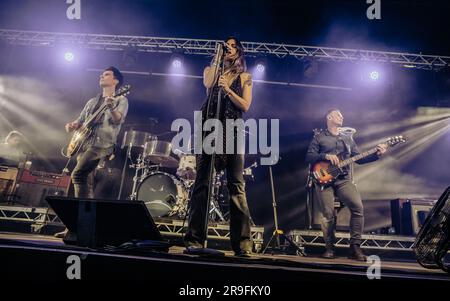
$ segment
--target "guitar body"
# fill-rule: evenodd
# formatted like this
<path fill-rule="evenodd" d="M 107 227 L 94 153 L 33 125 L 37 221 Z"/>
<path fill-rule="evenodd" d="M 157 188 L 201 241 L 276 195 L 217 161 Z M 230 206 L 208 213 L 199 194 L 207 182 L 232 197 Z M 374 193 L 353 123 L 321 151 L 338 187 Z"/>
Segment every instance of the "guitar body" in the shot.
<path fill-rule="evenodd" d="M 377 148 L 376 147 L 352 157 L 348 159 L 342 160 L 339 157 L 340 161 L 337 165 L 333 165 L 328 161 L 319 161 L 313 164 L 310 172 L 313 179 L 316 183 L 323 186 L 324 185 L 332 183 L 339 175 L 343 173 L 343 167 L 347 166 L 357 161 L 367 157 L 377 152 Z M 392 147 L 400 143 L 407 142 L 403 136 L 396 136 L 388 139 L 384 142 L 388 147 Z"/>
<path fill-rule="evenodd" d="M 65 154 L 65 156 L 69 158 L 77 154 L 82 147 L 85 142 L 91 136 L 93 132 L 92 129 L 82 126 L 82 127 L 74 132 L 68 145 Z"/>
<path fill-rule="evenodd" d="M 333 169 L 329 168 L 332 167 L 331 163 L 327 161 L 319 161 L 314 164 L 313 165 L 311 169 L 311 174 L 313 178 L 318 184 L 323 185 L 332 183 L 340 173 L 340 169 L 339 168 Z"/>

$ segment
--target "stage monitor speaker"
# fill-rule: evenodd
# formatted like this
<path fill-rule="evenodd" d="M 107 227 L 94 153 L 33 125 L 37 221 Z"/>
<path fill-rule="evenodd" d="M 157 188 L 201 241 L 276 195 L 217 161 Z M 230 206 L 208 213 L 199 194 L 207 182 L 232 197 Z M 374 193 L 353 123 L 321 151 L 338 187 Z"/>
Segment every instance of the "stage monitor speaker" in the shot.
<path fill-rule="evenodd" d="M 75 244 L 79 246 L 96 248 L 106 246 L 118 246 L 124 243 L 134 240 L 147 240 L 163 242 L 162 237 L 145 205 L 143 201 L 131 201 L 88 199 L 82 199 L 62 197 L 49 196 L 45 199 L 70 232 L 69 239 L 64 241 L 68 244 Z"/>

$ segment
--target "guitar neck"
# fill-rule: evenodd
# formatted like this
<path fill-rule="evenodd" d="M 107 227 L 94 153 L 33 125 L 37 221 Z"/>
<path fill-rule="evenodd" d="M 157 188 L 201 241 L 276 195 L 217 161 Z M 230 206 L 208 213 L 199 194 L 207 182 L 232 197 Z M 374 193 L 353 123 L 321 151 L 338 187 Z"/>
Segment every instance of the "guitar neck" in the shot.
<path fill-rule="evenodd" d="M 84 123 L 85 128 L 86 127 L 90 126 L 91 123 L 103 112 L 106 107 L 106 105 L 104 102 L 98 109 L 98 110 L 91 115 Z"/>
<path fill-rule="evenodd" d="M 378 151 L 376 147 L 373 148 L 368 150 L 355 156 L 345 160 L 341 161 L 338 165 L 339 168 L 341 168 L 353 163 L 359 160 L 367 157 L 377 152 Z"/>

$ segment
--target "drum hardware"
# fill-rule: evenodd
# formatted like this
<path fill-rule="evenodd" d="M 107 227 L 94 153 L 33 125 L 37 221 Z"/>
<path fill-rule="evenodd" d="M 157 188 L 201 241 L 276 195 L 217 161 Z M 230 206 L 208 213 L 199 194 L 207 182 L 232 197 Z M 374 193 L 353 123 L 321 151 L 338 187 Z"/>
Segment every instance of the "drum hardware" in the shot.
<path fill-rule="evenodd" d="M 224 196 L 220 194 L 220 189 L 223 185 L 223 178 L 224 172 L 222 171 L 218 173 L 216 172 L 213 178 L 213 182 L 212 184 L 213 190 L 211 195 L 209 215 L 211 220 L 218 222 L 226 222 L 226 220 L 220 209 L 219 203 L 221 196 L 223 197 Z"/>
<path fill-rule="evenodd" d="M 195 180 L 196 174 L 196 156 L 179 150 L 173 150 L 171 143 L 160 141 L 154 137 L 150 140 L 145 142 L 142 153 L 138 156 L 136 163 L 131 164 L 130 167 L 135 169 L 132 192 L 130 196 L 131 200 L 140 200 L 144 201 L 152 216 L 157 217 L 171 217 L 186 218 L 188 211 L 188 205 Z M 224 211 L 222 203 L 229 203 L 224 201 L 226 195 L 222 190 L 227 184 L 223 171 L 214 174 L 209 204 L 209 214 L 210 220 L 217 222 L 227 222 L 229 214 L 228 210 Z M 244 170 L 242 175 L 254 179 L 253 170 L 259 165 L 255 162 Z M 159 167 L 178 167 L 175 175 L 159 171 Z M 178 156 L 179 160 L 171 156 L 172 153 Z"/>
<path fill-rule="evenodd" d="M 249 177 L 253 180 L 254 180 L 253 169 L 257 167 L 258 167 L 258 166 L 257 162 L 254 162 L 253 164 L 248 167 L 244 169 L 243 174 L 244 176 Z"/>
<path fill-rule="evenodd" d="M 128 159 L 134 166 L 133 159 L 133 155 L 136 155 L 137 152 L 140 157 L 146 142 L 154 138 L 155 136 L 147 132 L 138 131 L 134 130 L 130 130 L 125 132 L 122 142 L 121 149 L 126 148 L 126 155 L 124 164 L 122 169 L 120 189 L 119 188 L 118 199 L 121 199 L 125 178 L 126 169 L 128 165 Z"/>
<path fill-rule="evenodd" d="M 221 188 L 226 186 L 226 181 L 224 178 L 224 172 L 223 171 L 214 174 L 212 186 L 213 190 L 211 194 L 210 202 L 210 208 L 209 212 L 210 220 L 216 222 L 227 222 L 227 218 L 226 218 L 229 214 L 229 212 L 222 213 L 222 210 L 220 204 L 223 200 L 224 196 L 221 192 Z M 194 184 L 194 181 L 190 181 L 192 183 L 190 187 Z M 189 182 L 184 180 L 184 182 Z"/>
<path fill-rule="evenodd" d="M 144 159 L 143 161 L 140 154 L 137 159 L 137 163 L 133 163 L 128 167 L 135 169 L 135 174 L 133 178 L 133 183 L 132 192 L 130 196 L 130 200 L 136 200 L 138 182 L 140 183 L 142 178 L 146 175 L 146 166 L 144 163 Z"/>

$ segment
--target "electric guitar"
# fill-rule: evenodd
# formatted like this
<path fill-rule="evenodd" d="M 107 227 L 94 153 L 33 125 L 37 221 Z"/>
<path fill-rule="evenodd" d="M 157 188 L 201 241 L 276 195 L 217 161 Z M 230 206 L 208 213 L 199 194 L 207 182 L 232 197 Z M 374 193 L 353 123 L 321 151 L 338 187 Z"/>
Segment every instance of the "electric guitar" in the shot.
<path fill-rule="evenodd" d="M 340 161 L 338 165 L 333 165 L 328 161 L 319 161 L 312 165 L 311 171 L 311 175 L 315 182 L 320 185 L 324 185 L 332 183 L 339 175 L 343 173 L 342 168 L 351 164 L 359 160 L 367 157 L 377 152 L 377 146 L 360 154 L 345 160 Z M 396 136 L 388 139 L 384 142 L 388 147 L 392 147 L 400 143 L 406 142 L 406 139 L 402 136 Z"/>
<path fill-rule="evenodd" d="M 98 120 L 102 116 L 108 106 L 105 100 L 100 106 L 94 113 L 90 115 L 80 128 L 75 130 L 67 147 L 65 153 L 62 149 L 62 155 L 67 158 L 71 158 L 73 156 L 78 153 L 78 152 L 86 141 L 90 138 L 93 133 L 93 128 L 96 120 Z M 131 88 L 130 85 L 124 85 L 111 97 L 116 97 L 129 94 Z"/>

